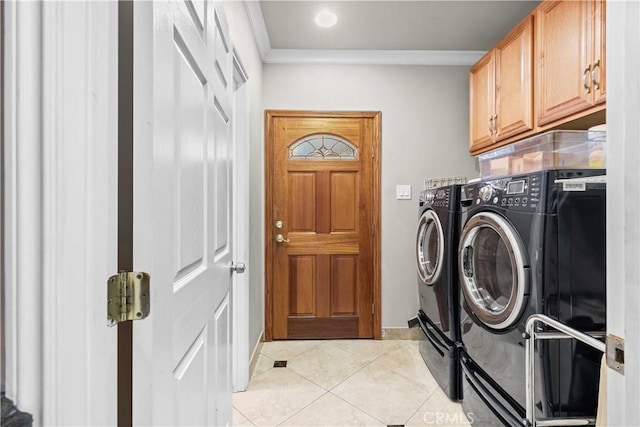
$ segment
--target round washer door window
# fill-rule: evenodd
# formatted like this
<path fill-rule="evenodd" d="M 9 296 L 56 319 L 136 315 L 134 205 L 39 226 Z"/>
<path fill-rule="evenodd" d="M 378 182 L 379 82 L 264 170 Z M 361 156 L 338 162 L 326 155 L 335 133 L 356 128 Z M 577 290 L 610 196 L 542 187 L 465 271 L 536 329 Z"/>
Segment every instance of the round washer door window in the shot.
<path fill-rule="evenodd" d="M 444 248 L 444 236 L 441 223 L 438 217 L 433 210 L 426 210 L 419 219 L 418 226 L 416 244 L 416 252 L 418 273 L 422 281 L 431 286 L 439 277 L 442 269 Z"/>
<path fill-rule="evenodd" d="M 485 212 L 474 215 L 466 224 L 462 231 L 460 240 L 459 263 L 461 281 L 464 297 L 469 306 L 480 320 L 492 329 L 504 329 L 513 325 L 519 318 L 526 304 L 526 296 L 529 292 L 529 264 L 521 240 L 509 222 L 495 213 Z"/>

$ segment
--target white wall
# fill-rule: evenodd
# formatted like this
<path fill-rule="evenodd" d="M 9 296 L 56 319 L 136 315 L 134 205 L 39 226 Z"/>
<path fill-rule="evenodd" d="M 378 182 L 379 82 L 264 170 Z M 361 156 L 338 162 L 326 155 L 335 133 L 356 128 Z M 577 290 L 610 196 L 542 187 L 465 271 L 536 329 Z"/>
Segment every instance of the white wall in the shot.
<path fill-rule="evenodd" d="M 476 176 L 475 160 L 468 155 L 468 67 L 337 65 L 293 65 L 265 64 L 263 79 L 263 104 L 265 109 L 336 110 L 382 111 L 382 215 L 382 327 L 402 327 L 407 325 L 407 320 L 416 315 L 418 309 L 417 278 L 414 249 L 415 229 L 417 222 L 417 197 L 425 178 L 456 175 Z M 263 149 L 258 147 L 252 160 L 252 182 L 263 183 Z M 396 184 L 412 184 L 412 200 L 396 200 Z M 252 210 L 253 224 L 261 223 L 265 211 Z"/>
<path fill-rule="evenodd" d="M 264 323 L 264 242 L 263 236 L 264 222 L 264 216 L 253 212 L 264 212 L 263 177 L 263 120 L 262 97 L 262 83 L 263 65 L 255 43 L 249 22 L 245 11 L 243 2 L 235 1 L 225 1 L 224 6 L 225 13 L 230 27 L 231 39 L 249 78 L 248 83 L 250 90 L 250 157 L 251 172 L 250 181 L 250 203 L 249 208 L 251 212 L 249 236 L 250 244 L 248 265 L 249 277 L 249 350 L 253 350 L 261 335 Z"/>

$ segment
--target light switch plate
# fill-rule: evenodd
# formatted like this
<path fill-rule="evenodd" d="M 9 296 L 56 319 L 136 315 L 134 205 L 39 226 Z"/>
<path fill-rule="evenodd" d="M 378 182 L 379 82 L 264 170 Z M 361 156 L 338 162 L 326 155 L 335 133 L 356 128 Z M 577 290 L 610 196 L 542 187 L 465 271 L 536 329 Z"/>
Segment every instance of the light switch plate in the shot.
<path fill-rule="evenodd" d="M 411 185 L 397 185 L 397 199 L 400 200 L 410 200 L 411 198 Z"/>

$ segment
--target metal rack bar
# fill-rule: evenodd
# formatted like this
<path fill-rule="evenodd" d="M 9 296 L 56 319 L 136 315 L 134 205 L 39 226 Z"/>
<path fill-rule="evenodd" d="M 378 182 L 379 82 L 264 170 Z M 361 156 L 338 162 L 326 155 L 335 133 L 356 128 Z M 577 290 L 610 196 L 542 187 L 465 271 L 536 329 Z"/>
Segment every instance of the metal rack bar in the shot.
<path fill-rule="evenodd" d="M 598 340 L 591 335 L 576 330 L 560 322 L 542 314 L 534 314 L 527 319 L 526 326 L 526 357 L 525 361 L 526 377 L 526 418 L 523 424 L 533 427 L 571 425 L 593 425 L 595 421 L 593 418 L 550 418 L 538 421 L 535 416 L 535 343 L 536 339 L 560 339 L 568 337 L 578 340 L 604 353 L 606 349 L 605 343 Z M 559 331 L 561 335 L 555 332 L 535 332 L 535 326 L 537 322 L 543 323 Z"/>
<path fill-rule="evenodd" d="M 574 339 L 574 337 L 568 335 L 562 332 L 556 332 L 547 331 L 543 332 L 536 332 L 536 340 L 545 340 L 566 339 Z M 583 333 L 596 338 L 601 338 L 606 339 L 606 332 L 598 331 L 599 332 L 584 331 Z"/>

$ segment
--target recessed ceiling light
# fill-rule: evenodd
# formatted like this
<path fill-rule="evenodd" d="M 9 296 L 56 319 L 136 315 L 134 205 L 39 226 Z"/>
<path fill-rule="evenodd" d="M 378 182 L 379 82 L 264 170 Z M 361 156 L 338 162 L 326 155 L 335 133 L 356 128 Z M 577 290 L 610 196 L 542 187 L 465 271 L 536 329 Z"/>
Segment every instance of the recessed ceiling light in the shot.
<path fill-rule="evenodd" d="M 318 26 L 326 28 L 334 26 L 337 22 L 337 18 L 336 14 L 332 12 L 327 9 L 322 9 L 315 17 L 315 21 Z"/>

